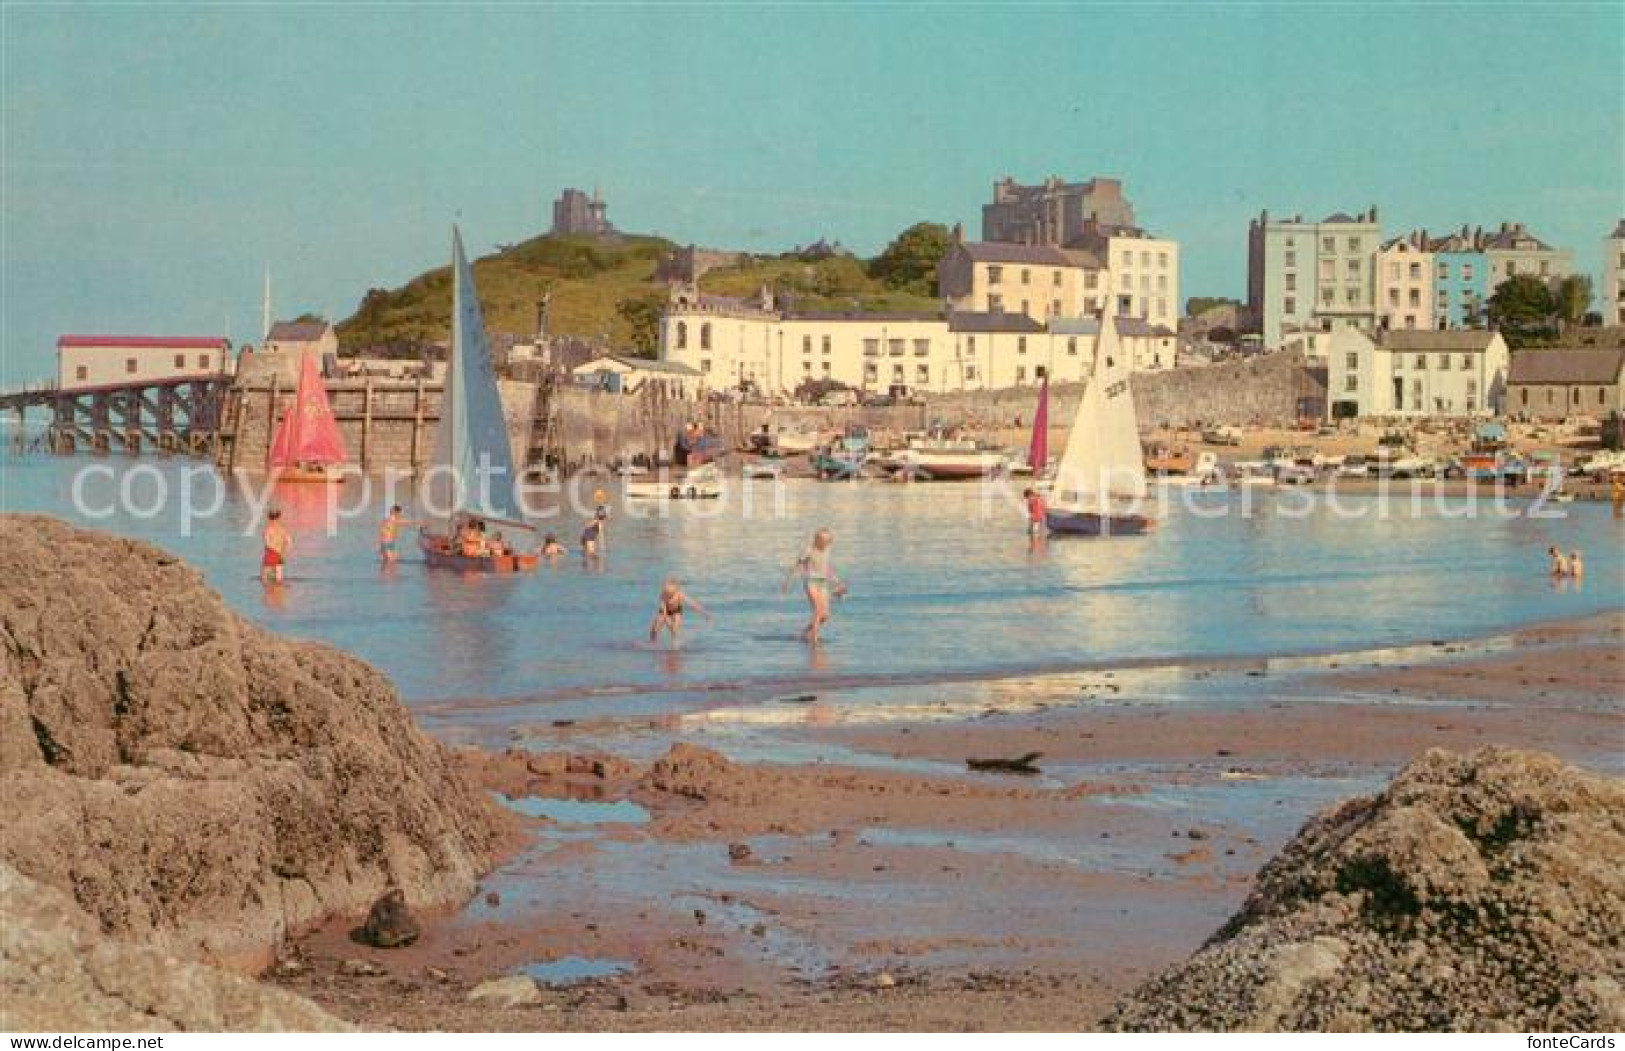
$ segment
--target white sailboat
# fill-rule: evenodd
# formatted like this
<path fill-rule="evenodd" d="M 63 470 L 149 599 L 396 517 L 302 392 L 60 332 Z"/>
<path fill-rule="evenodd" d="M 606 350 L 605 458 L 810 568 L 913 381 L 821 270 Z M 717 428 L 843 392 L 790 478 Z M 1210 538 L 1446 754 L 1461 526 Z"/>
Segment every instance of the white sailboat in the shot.
<path fill-rule="evenodd" d="M 511 449 L 478 297 L 458 229 L 453 228 L 452 336 L 436 439 L 434 460 L 426 479 L 429 511 L 435 516 L 420 532 L 420 545 L 429 566 L 481 572 L 520 572 L 536 569 L 540 559 L 535 529 L 526 522 L 516 494 Z"/>
<path fill-rule="evenodd" d="M 1150 529 L 1155 521 L 1143 510 L 1148 490 L 1130 381 L 1131 368 L 1128 354 L 1120 348 L 1115 318 L 1103 317 L 1092 375 L 1075 414 L 1064 452 L 1056 470 L 1052 502 L 1046 511 L 1046 526 L 1054 533 L 1096 536 L 1140 534 Z"/>

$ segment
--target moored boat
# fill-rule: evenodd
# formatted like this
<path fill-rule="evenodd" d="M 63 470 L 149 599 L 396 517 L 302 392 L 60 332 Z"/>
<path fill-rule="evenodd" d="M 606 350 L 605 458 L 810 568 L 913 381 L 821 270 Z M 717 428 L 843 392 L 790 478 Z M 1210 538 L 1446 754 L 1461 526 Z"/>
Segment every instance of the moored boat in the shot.
<path fill-rule="evenodd" d="M 524 572 L 538 567 L 540 544 L 535 529 L 526 522 L 515 488 L 518 479 L 513 466 L 511 448 L 478 298 L 459 233 L 454 226 L 452 335 L 432 466 L 426 474 L 428 523 L 420 530 L 419 545 L 428 566 L 468 572 Z M 510 540 L 501 530 L 513 529 L 518 535 Z"/>
<path fill-rule="evenodd" d="M 658 472 L 625 482 L 624 493 L 628 499 L 683 500 L 718 499 L 722 494 L 721 475 L 714 464 L 708 463 L 691 468 L 678 470 L 663 468 Z"/>
<path fill-rule="evenodd" d="M 973 440 L 935 437 L 914 440 L 895 457 L 895 469 L 910 477 L 925 480 L 973 480 L 997 475 L 1009 466 L 1009 457 L 1002 452 L 985 448 Z"/>

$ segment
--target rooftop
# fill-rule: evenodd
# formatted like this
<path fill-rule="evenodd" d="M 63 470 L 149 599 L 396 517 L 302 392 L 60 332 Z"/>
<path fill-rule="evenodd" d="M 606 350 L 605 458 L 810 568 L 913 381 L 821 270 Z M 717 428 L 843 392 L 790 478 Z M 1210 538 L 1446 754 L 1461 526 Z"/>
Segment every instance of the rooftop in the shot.
<path fill-rule="evenodd" d="M 70 335 L 61 335 L 57 342 L 58 348 L 120 348 L 209 349 L 225 347 L 229 342 L 223 337 L 171 336 L 91 335 Z"/>
<path fill-rule="evenodd" d="M 287 342 L 314 342 L 322 338 L 331 327 L 326 321 L 278 321 L 273 324 L 267 335 L 267 340 Z"/>
<path fill-rule="evenodd" d="M 1120 335 L 1132 337 L 1171 337 L 1177 334 L 1164 326 L 1151 324 L 1144 318 L 1121 316 L 1115 319 L 1117 330 Z M 1092 335 L 1100 332 L 1101 322 L 1098 318 L 1086 317 L 1082 318 L 1057 318 L 1050 321 L 1049 331 L 1058 334 L 1077 334 Z"/>
<path fill-rule="evenodd" d="M 587 368 L 607 361 L 611 361 L 636 371 L 648 371 L 687 376 L 700 376 L 698 371 L 684 363 L 621 355 L 607 355 L 587 362 L 577 368 Z"/>
<path fill-rule="evenodd" d="M 1379 333 L 1376 342 L 1381 346 L 1392 351 L 1411 352 L 1449 351 L 1458 352 L 1483 352 L 1498 337 L 1498 333 L 1489 330 L 1469 329 L 1436 330 L 1431 329 L 1397 329 Z"/>
<path fill-rule="evenodd" d="M 1582 349 L 1556 348 L 1552 349 L 1526 349 L 1515 352 L 1512 356 L 1508 382 L 1512 384 L 1611 384 L 1619 381 L 1625 368 L 1625 349 Z"/>
<path fill-rule="evenodd" d="M 998 242 L 964 242 L 961 246 L 974 262 L 1040 265 L 1051 266 L 1099 268 L 1098 262 L 1090 253 L 1066 250 L 1053 246 Z"/>
<path fill-rule="evenodd" d="M 1039 333 L 1044 331 L 1044 326 L 1027 315 L 1020 313 L 962 311 L 950 313 L 947 320 L 951 331 L 973 333 Z"/>

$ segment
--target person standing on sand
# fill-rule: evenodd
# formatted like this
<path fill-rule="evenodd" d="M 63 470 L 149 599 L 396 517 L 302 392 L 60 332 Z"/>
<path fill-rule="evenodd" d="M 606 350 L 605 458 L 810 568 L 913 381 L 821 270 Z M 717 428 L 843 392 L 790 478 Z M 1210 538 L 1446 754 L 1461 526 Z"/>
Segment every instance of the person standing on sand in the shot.
<path fill-rule="evenodd" d="M 281 522 L 281 510 L 273 509 L 268 513 L 267 522 L 262 534 L 263 547 L 261 573 L 261 582 L 267 585 L 283 583 L 286 558 L 291 548 L 291 536 Z"/>
<path fill-rule="evenodd" d="M 798 559 L 785 579 L 782 590 L 787 589 L 791 574 L 801 576 L 810 608 L 810 620 L 800 637 L 814 647 L 818 646 L 820 629 L 830 620 L 830 602 L 832 597 L 838 598 L 846 594 L 846 587 L 835 574 L 830 562 L 830 549 L 834 541 L 831 531 L 822 527 L 815 534 L 810 545 Z"/>
<path fill-rule="evenodd" d="M 671 577 L 665 581 L 659 596 L 656 612 L 649 629 L 649 642 L 656 643 L 660 630 L 667 630 L 673 648 L 680 647 L 683 615 L 685 607 L 691 607 L 705 617 L 708 624 L 713 621 L 712 615 L 701 604 L 684 593 L 677 578 Z"/>
<path fill-rule="evenodd" d="M 399 532 L 402 527 L 417 525 L 416 521 L 404 519 L 402 506 L 397 504 L 392 507 L 378 528 L 378 549 L 381 561 L 385 565 L 395 564 L 399 558 L 397 545 Z"/>

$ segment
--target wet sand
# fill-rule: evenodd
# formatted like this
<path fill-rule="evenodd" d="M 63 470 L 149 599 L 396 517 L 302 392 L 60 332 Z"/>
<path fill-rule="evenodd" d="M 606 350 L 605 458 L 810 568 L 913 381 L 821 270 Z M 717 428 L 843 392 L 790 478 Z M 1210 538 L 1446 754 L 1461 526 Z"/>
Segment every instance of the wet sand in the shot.
<path fill-rule="evenodd" d="M 524 842 L 463 911 L 428 919 L 423 939 L 407 949 L 375 950 L 353 943 L 339 922 L 297 941 L 298 973 L 276 979 L 363 1026 L 411 1029 L 1084 1029 L 1149 973 L 1189 955 L 1243 901 L 1255 870 L 1321 806 L 1377 787 L 1419 750 L 1500 743 L 1535 748 L 1612 775 L 1622 774 L 1625 613 L 1616 612 L 1486 639 L 1308 659 L 1208 663 L 890 688 L 883 704 L 831 694 L 653 720 L 528 729 L 522 753 L 464 752 L 468 771 L 523 815 Z M 535 1004 L 500 1008 L 467 1000 L 476 983 L 536 965 L 563 979 L 619 966 L 624 972 L 543 987 Z M 1037 775 L 973 773 L 964 761 L 1035 753 Z"/>

